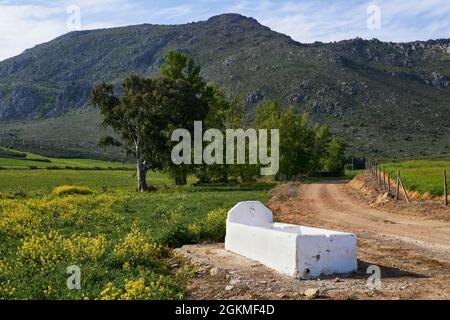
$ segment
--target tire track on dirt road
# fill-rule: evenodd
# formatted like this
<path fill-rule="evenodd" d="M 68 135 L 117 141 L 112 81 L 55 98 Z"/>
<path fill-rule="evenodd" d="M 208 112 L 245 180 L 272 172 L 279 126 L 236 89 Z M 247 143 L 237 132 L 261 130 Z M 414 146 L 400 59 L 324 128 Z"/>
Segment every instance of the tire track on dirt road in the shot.
<path fill-rule="evenodd" d="M 357 202 L 353 199 L 345 192 L 346 184 L 342 183 L 316 183 L 314 184 L 305 184 L 301 186 L 300 193 L 302 198 L 310 203 L 309 210 L 320 220 L 342 226 L 346 228 L 350 227 L 398 239 L 420 247 L 426 250 L 432 250 L 434 255 L 437 251 L 441 257 L 450 262 L 450 224 L 442 221 L 434 220 L 426 220 L 413 216 L 398 215 L 373 208 L 365 204 Z"/>

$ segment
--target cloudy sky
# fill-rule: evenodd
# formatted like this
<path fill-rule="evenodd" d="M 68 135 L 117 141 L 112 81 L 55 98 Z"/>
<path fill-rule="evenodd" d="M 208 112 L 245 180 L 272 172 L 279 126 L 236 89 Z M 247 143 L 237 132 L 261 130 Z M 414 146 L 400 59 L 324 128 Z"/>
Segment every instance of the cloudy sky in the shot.
<path fill-rule="evenodd" d="M 232 12 L 254 17 L 261 23 L 276 31 L 284 33 L 301 42 L 311 42 L 318 41 L 327 42 L 359 37 L 368 39 L 375 38 L 385 41 L 409 41 L 442 38 L 450 38 L 450 0 L 304 0 L 193 0 L 189 1 L 173 0 L 13 0 L 0 0 L 0 61 L 19 54 L 24 50 L 68 32 L 74 29 L 91 29 L 144 23 L 165 24 L 177 24 L 208 19 L 212 15 Z"/>

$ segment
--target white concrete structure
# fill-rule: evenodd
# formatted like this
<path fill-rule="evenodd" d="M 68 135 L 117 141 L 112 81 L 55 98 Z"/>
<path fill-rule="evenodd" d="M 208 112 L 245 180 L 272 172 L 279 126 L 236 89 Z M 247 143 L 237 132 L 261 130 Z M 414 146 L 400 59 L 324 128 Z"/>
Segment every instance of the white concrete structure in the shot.
<path fill-rule="evenodd" d="M 357 270 L 356 236 L 353 234 L 295 225 L 273 222 L 273 216 L 272 211 L 258 201 L 247 201 L 238 203 L 228 213 L 226 228 L 225 249 L 257 261 L 282 273 L 304 279 L 315 278 L 323 274 L 346 273 Z"/>

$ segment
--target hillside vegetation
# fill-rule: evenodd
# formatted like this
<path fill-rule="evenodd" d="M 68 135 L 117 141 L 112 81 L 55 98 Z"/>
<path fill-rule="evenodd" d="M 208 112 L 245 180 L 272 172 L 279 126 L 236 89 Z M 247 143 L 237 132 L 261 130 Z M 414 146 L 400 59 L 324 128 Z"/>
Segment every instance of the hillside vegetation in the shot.
<path fill-rule="evenodd" d="M 299 112 L 309 112 L 311 122 L 329 123 L 333 132 L 342 136 L 349 144 L 348 154 L 356 155 L 370 155 L 377 158 L 399 158 L 424 156 L 450 152 L 450 40 L 438 40 L 409 43 L 386 43 L 375 40 L 356 39 L 332 43 L 301 44 L 260 24 L 256 20 L 233 14 L 214 16 L 207 21 L 174 26 L 152 25 L 148 24 L 110 29 L 73 32 L 31 49 L 16 57 L 0 62 L 0 141 L 2 145 L 23 146 L 28 150 L 42 151 L 50 155 L 66 155 L 71 153 L 82 156 L 106 157 L 94 146 L 98 136 L 99 115 L 85 107 L 93 84 L 99 81 L 119 83 L 131 73 L 155 76 L 164 60 L 164 52 L 169 48 L 175 48 L 191 56 L 202 66 L 202 77 L 225 88 L 227 93 L 242 96 L 246 103 L 247 116 L 252 119 L 256 105 L 267 99 L 275 98 L 283 105 L 292 104 Z M 117 158 L 117 153 L 113 152 L 109 155 Z M 63 118 L 47 119 L 62 115 Z"/>

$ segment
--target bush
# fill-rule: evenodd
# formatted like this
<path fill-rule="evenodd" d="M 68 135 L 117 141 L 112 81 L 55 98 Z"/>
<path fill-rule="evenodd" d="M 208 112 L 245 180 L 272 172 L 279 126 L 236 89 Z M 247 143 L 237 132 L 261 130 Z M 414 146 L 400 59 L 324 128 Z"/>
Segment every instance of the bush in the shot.
<path fill-rule="evenodd" d="M 15 195 L 11 193 L 5 192 L 0 192 L 0 199 L 14 199 L 15 197 Z"/>
<path fill-rule="evenodd" d="M 226 232 L 226 228 L 227 210 L 222 208 L 211 211 L 208 214 L 204 226 L 204 233 L 207 240 L 211 240 L 216 242 L 220 242 L 224 241 Z"/>
<path fill-rule="evenodd" d="M 51 230 L 49 233 L 37 233 L 29 237 L 25 237 L 22 241 L 22 245 L 19 250 L 19 254 L 23 262 L 33 268 L 38 268 L 42 271 L 47 270 L 51 268 L 60 261 L 68 259 L 73 262 L 90 261 L 97 261 L 103 257 L 106 253 L 107 245 L 106 237 L 102 234 L 95 237 L 90 234 L 74 234 L 68 238 L 63 237 L 58 231 Z"/>
<path fill-rule="evenodd" d="M 172 247 L 180 247 L 186 244 L 198 243 L 204 241 L 223 242 L 225 238 L 226 228 L 227 210 L 222 208 L 209 211 L 205 220 L 199 220 L 189 223 L 179 211 L 173 211 L 166 220 L 165 224 L 161 226 L 158 239 L 158 242 L 166 244 Z"/>
<path fill-rule="evenodd" d="M 138 227 L 134 226 L 132 229 L 119 244 L 115 246 L 114 251 L 115 256 L 117 257 L 120 263 L 132 266 L 140 265 L 153 266 L 158 266 L 161 258 L 168 256 L 168 251 L 163 247 L 152 240 L 152 238 L 148 232 L 142 232 Z"/>
<path fill-rule="evenodd" d="M 172 300 L 176 299 L 178 300 L 183 299 L 184 295 L 180 292 L 183 291 L 179 285 L 169 277 L 160 275 L 161 276 L 149 281 L 141 277 L 133 280 L 125 280 L 123 286 L 116 288 L 112 282 L 109 282 L 104 290 L 100 294 L 100 299 L 105 300 Z"/>
<path fill-rule="evenodd" d="M 180 221 L 176 222 L 173 220 L 169 220 L 173 222 L 171 223 L 169 222 L 161 227 L 158 238 L 158 242 L 166 244 L 172 248 L 176 248 L 186 244 L 191 244 L 197 242 L 200 238 L 189 226 L 185 221 Z"/>
<path fill-rule="evenodd" d="M 90 189 L 86 187 L 77 186 L 73 186 L 63 185 L 64 186 L 59 186 L 53 189 L 53 193 L 57 194 L 58 195 L 65 195 L 74 194 L 85 195 L 94 194 L 93 190 Z"/>

